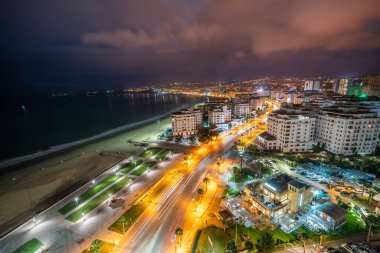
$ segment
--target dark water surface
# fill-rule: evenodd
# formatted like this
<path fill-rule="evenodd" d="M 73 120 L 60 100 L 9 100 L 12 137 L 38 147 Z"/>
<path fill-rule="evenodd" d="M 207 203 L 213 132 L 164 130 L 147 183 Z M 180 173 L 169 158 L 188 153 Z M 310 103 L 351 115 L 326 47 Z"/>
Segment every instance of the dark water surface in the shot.
<path fill-rule="evenodd" d="M 191 104 L 201 100 L 198 98 L 169 94 L 161 95 L 150 93 L 133 93 L 129 94 L 108 96 L 74 96 L 52 97 L 40 97 L 17 99 L 2 99 L 0 102 L 0 129 L 1 133 L 0 148 L 0 160 L 7 159 L 48 149 L 50 147 L 72 142 L 96 135 L 108 130 L 161 115 L 179 107 L 187 103 Z"/>

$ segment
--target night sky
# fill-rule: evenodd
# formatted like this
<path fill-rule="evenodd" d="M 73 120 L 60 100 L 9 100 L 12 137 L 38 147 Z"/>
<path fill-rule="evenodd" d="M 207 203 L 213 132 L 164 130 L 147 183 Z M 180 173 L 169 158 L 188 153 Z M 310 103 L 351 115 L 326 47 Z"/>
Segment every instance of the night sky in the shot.
<path fill-rule="evenodd" d="M 344 76 L 363 75 L 380 72 L 380 0 L 299 1 L 209 0 L 133 0 L 129 1 L 107 0 L 32 0 L 12 0 L 0 2 L 0 79 L 2 88 L 28 92 L 51 91 L 72 91 L 90 89 L 124 88 L 148 84 L 160 84 L 175 81 L 195 81 L 245 79 L 266 76 L 298 75 L 303 76 Z"/>

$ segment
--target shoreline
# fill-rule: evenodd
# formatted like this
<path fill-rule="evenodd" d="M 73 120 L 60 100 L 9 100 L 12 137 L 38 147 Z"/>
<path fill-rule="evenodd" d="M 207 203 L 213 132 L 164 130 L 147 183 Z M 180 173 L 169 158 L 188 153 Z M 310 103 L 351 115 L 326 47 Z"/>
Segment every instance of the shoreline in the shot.
<path fill-rule="evenodd" d="M 48 149 L 29 154 L 7 159 L 0 162 L 0 177 L 12 171 L 21 169 L 25 167 L 33 165 L 58 156 L 63 155 L 90 144 L 96 144 L 96 142 L 99 142 L 116 136 L 151 124 L 155 121 L 160 120 L 164 120 L 168 117 L 174 112 L 190 107 L 195 104 L 187 103 L 180 106 L 175 109 L 160 115 L 158 115 L 152 118 L 136 122 L 131 123 L 112 129 L 103 132 L 96 135 L 92 136 L 79 140 L 50 147 Z"/>
<path fill-rule="evenodd" d="M 164 129 L 170 126 L 170 119 L 169 115 L 173 112 L 193 105 L 187 103 L 168 112 L 143 122 L 139 122 L 131 126 L 130 124 L 122 130 L 113 132 L 110 134 L 63 150 L 52 152 L 43 156 L 36 157 L 18 164 L 1 169 L 0 182 L 0 201 L 7 204 L 0 207 L 0 234 L 13 229 L 30 218 L 37 212 L 41 210 L 45 210 L 64 197 L 70 194 L 123 159 L 123 156 L 133 156 L 137 153 L 141 152 L 142 147 L 128 143 L 127 140 L 132 139 L 140 142 L 145 141 L 151 142 Z M 159 130 L 156 122 L 157 118 L 161 120 L 161 127 Z"/>

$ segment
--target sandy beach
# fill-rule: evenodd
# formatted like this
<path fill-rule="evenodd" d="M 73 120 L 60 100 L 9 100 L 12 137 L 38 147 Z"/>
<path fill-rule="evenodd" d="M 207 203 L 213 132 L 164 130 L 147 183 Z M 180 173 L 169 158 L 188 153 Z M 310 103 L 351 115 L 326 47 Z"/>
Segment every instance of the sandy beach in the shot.
<path fill-rule="evenodd" d="M 161 119 L 160 130 L 156 122 L 151 123 L 119 134 L 75 148 L 57 155 L 52 155 L 45 159 L 29 165 L 24 168 L 11 171 L 0 177 L 0 200 L 2 204 L 0 207 L 0 234 L 2 235 L 8 231 L 13 227 L 26 219 L 32 217 L 35 212 L 45 209 L 73 191 L 96 176 L 100 174 L 122 159 L 118 152 L 122 152 L 132 155 L 141 151 L 142 148 L 126 142 L 129 140 L 142 141 L 153 141 L 160 131 L 170 126 L 170 118 Z"/>

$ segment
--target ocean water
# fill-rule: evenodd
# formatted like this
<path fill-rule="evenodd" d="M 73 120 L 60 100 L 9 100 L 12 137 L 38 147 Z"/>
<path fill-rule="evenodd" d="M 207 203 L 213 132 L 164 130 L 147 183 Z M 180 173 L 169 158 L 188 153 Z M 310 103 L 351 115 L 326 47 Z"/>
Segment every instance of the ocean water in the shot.
<path fill-rule="evenodd" d="M 67 145 L 74 142 L 78 144 L 84 139 L 108 134 L 115 130 L 119 130 L 128 125 L 154 118 L 179 108 L 188 106 L 201 100 L 201 98 L 172 94 L 161 95 L 152 93 L 131 93 L 109 96 L 72 96 L 50 97 L 40 97 L 13 99 L 1 99 L 0 104 L 0 116 L 1 120 L 0 127 L 1 134 L 0 147 L 0 162 L 12 158 L 38 153 L 42 153 L 55 147 Z"/>

